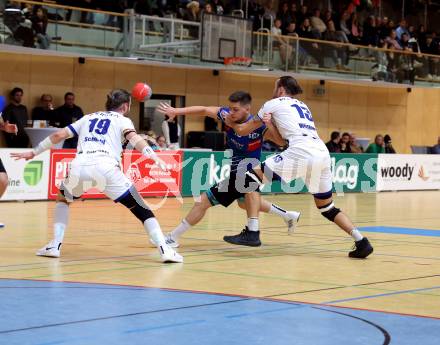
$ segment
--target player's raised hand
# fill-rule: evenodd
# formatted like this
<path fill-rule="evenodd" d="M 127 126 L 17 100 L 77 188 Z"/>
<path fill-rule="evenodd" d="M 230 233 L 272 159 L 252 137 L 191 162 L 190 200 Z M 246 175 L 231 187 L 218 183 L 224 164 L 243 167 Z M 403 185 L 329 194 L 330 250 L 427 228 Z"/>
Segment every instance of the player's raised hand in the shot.
<path fill-rule="evenodd" d="M 27 160 L 33 159 L 35 157 L 35 153 L 32 151 L 27 151 L 29 152 L 15 153 L 11 153 L 10 156 L 16 160 L 24 159 Z"/>
<path fill-rule="evenodd" d="M 173 120 L 177 115 L 174 107 L 166 103 L 161 102 L 157 107 L 156 110 L 161 113 L 164 114 L 168 115 L 169 119 L 168 121 Z"/>
<path fill-rule="evenodd" d="M 4 125 L 4 128 L 3 128 L 5 132 L 10 133 L 17 134 L 18 130 L 16 124 L 12 124 L 7 121 L 6 122 Z"/>

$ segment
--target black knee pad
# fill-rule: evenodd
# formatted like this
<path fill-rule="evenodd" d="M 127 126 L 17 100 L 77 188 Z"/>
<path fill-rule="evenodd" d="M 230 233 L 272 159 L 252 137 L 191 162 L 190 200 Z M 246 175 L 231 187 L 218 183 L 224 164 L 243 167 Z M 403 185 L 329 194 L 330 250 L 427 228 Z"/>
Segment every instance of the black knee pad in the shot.
<path fill-rule="evenodd" d="M 340 209 L 335 207 L 333 203 L 334 202 L 332 202 L 327 205 L 320 207 L 319 208 L 320 211 L 322 215 L 323 216 L 329 220 L 333 222 L 334 222 L 335 217 L 342 211 Z"/>
<path fill-rule="evenodd" d="M 143 223 L 148 219 L 154 217 L 153 212 L 146 206 L 138 192 L 136 190 L 132 190 L 131 192 L 127 194 L 122 198 L 118 201 L 125 206 Z"/>

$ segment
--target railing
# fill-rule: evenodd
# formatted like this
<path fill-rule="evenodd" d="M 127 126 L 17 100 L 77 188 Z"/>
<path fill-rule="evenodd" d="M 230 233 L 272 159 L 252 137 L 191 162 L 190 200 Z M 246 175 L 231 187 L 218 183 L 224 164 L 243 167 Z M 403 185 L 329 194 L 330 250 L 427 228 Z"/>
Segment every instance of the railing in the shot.
<path fill-rule="evenodd" d="M 5 12 L 0 18 L 0 43 L 19 45 L 31 44 L 37 47 L 61 51 L 99 55 L 137 57 L 154 60 L 193 64 L 200 64 L 200 23 L 184 21 L 174 18 L 166 18 L 138 15 L 131 10 L 124 13 L 109 12 L 24 0 L 17 1 L 28 6 L 43 5 L 50 15 L 47 31 L 48 40 L 32 36 L 26 42 L 26 34 L 32 32 L 27 21 L 11 26 L 10 15 L 18 11 Z M 274 36 L 266 28 L 249 34 L 253 41 L 252 67 L 236 66 L 241 69 L 263 68 L 298 73 L 304 73 L 343 79 L 358 79 L 405 83 L 416 83 L 433 86 L 440 86 L 440 56 L 397 50 L 384 49 L 354 45 L 349 43 L 314 40 L 289 36 Z M 17 36 L 17 30 L 22 32 Z"/>

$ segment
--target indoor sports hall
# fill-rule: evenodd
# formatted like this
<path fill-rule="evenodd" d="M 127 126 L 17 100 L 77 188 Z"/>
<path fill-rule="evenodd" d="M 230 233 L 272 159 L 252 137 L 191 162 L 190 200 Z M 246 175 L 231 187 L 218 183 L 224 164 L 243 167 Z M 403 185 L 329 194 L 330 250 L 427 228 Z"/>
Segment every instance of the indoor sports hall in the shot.
<path fill-rule="evenodd" d="M 218 2 L 177 4 L 167 1 L 150 13 L 137 4 L 60 1 L 0 1 L 0 163 L 0 344 L 64 345 L 115 344 L 189 344 L 415 345 L 438 345 L 440 337 L 440 77 L 437 2 L 347 1 L 303 1 L 281 2 Z M 274 98 L 293 102 L 291 116 L 299 119 L 300 136 L 321 140 L 326 146 L 332 193 L 310 193 L 306 179 L 263 181 L 256 195 L 269 205 L 269 211 L 257 212 L 260 245 L 251 242 L 232 244 L 223 238 L 250 233 L 255 223 L 248 191 L 239 196 L 229 188 L 224 195 L 234 201 L 226 208 L 212 188 L 235 175 L 234 160 L 254 156 L 257 149 L 259 161 L 284 161 L 293 146 L 292 136 L 286 137 L 281 116 L 275 107 L 269 119 L 258 110 Z M 103 166 L 102 155 L 87 150 L 90 141 L 103 151 L 113 122 L 94 121 L 95 112 L 120 112 L 130 126 L 117 133 L 119 156 L 113 165 L 123 177 L 120 196 L 107 198 L 98 178 L 85 185 L 86 192 L 72 203 L 63 186 L 73 176 L 77 158 L 88 154 L 97 159 L 85 166 Z M 331 39 L 333 21 L 339 34 L 345 16 L 363 30 L 363 41 L 376 31 L 376 44 L 356 41 L 352 31 L 345 42 Z M 165 262 L 161 245 L 148 227 L 150 216 L 156 218 L 167 245 L 183 257 L 183 263 Z M 203 200 L 210 202 L 202 219 L 173 238 L 172 234 Z M 306 21 L 327 26 L 319 38 L 302 36 Z M 283 76 L 293 77 L 303 90 L 292 98 L 280 81 Z M 357 236 L 367 239 L 374 250 L 361 258 L 348 254 L 360 249 Z M 250 122 L 266 127 L 259 138 L 256 132 L 240 135 L 240 125 Z M 110 108 L 115 89 L 127 90 L 131 98 Z M 353 230 L 346 233 L 339 228 L 340 210 L 353 221 Z M 137 133 L 156 153 L 141 149 L 126 138 Z M 52 138 L 62 130 L 68 137 L 44 148 L 46 138 Z M 252 96 L 250 103 L 231 97 L 238 91 Z M 332 201 L 319 209 L 314 203 L 324 194 Z M 258 15 L 257 6 L 271 8 L 275 16 Z M 258 175 L 255 164 L 236 178 Z M 60 221 L 60 203 L 68 209 L 68 220 Z M 416 30 L 407 45 L 402 41 L 411 26 Z M 123 200 L 135 190 L 137 206 Z M 59 223 L 64 223 L 62 241 L 52 242 L 59 237 Z M 302 150 L 313 144 L 302 137 Z M 31 160 L 14 159 L 32 152 Z M 400 50 L 387 45 L 394 38 Z M 241 110 L 246 121 L 234 119 Z M 297 22 L 296 36 L 288 33 Z M 282 138 L 283 145 L 277 144 L 275 133 Z M 294 218 L 285 218 L 285 213 L 299 215 Z M 417 27 L 425 24 L 425 36 Z"/>

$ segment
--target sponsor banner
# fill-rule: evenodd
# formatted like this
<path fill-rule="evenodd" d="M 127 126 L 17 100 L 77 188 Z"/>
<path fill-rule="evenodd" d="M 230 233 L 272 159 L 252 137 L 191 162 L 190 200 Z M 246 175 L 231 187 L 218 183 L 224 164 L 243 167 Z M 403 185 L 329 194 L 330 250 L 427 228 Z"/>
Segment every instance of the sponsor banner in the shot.
<path fill-rule="evenodd" d="M 10 157 L 10 153 L 15 152 L 28 152 L 30 149 L 0 149 L 0 157 L 7 172 L 8 176 L 8 186 L 6 191 L 1 200 L 46 200 L 48 195 L 49 170 L 50 160 L 50 152 L 44 152 L 37 157 L 29 161 L 21 160 L 16 161 Z"/>
<path fill-rule="evenodd" d="M 401 154 L 380 154 L 378 158 L 377 181 L 377 191 L 416 190 L 433 190 L 440 189 L 440 155 L 417 155 L 413 154 L 409 155 Z"/>
<path fill-rule="evenodd" d="M 215 183 L 220 181 L 229 175 L 230 171 L 230 152 L 210 152 L 184 151 L 184 158 L 182 195 L 185 196 L 199 195 L 208 189 Z M 375 192 L 377 169 L 377 154 L 331 154 L 332 161 L 333 187 L 333 191 L 338 193 L 349 192 Z M 265 185 L 262 191 L 264 193 L 303 193 L 308 191 L 301 179 L 300 179 L 292 181 L 289 185 L 276 181 Z M 263 160 L 274 153 L 263 152 L 262 157 Z"/>
<path fill-rule="evenodd" d="M 180 195 L 180 190 L 182 177 L 180 168 L 182 159 L 182 155 L 181 151 L 168 151 L 158 152 L 158 156 L 165 162 L 169 171 L 164 172 L 154 164 L 152 160 L 146 158 L 140 153 L 136 151 L 124 151 L 122 161 L 122 169 L 125 174 L 134 184 L 142 196 L 163 196 L 167 195 L 176 196 Z M 66 177 L 70 162 L 75 158 L 76 150 L 51 150 L 51 156 L 49 194 L 49 199 L 55 199 L 58 192 L 59 185 Z M 92 188 L 83 195 L 83 198 L 105 198 L 104 194 L 97 190 Z"/>

